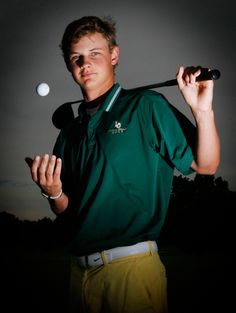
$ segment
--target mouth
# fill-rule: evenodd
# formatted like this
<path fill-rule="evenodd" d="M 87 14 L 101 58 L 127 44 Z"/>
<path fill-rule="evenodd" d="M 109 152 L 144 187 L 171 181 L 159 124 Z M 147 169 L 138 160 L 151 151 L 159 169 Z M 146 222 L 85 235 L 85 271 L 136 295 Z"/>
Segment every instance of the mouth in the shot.
<path fill-rule="evenodd" d="M 89 72 L 85 73 L 82 73 L 81 76 L 83 78 L 89 78 L 94 75 L 96 74 L 94 73 Z"/>
<path fill-rule="evenodd" d="M 81 79 L 84 85 L 85 84 L 89 83 L 93 81 L 94 81 L 94 80 L 96 73 L 88 72 L 86 73 L 82 73 L 81 75 Z"/>

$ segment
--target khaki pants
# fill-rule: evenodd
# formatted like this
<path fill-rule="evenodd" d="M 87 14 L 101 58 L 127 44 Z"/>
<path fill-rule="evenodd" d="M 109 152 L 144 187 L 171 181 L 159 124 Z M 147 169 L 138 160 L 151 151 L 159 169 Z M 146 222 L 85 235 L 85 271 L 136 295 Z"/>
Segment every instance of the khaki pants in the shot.
<path fill-rule="evenodd" d="M 122 313 L 167 313 L 167 283 L 165 269 L 157 252 L 151 252 L 134 255 L 114 260 L 107 265 L 104 252 L 103 257 L 105 265 L 99 267 L 87 269 L 83 269 L 76 263 L 76 258 L 72 257 L 71 268 L 70 299 L 69 304 L 68 313 Z"/>

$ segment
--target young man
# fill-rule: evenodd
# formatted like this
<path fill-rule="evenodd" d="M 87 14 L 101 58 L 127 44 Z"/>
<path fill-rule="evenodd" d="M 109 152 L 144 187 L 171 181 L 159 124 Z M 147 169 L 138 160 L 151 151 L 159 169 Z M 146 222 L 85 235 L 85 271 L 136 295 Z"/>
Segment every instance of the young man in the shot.
<path fill-rule="evenodd" d="M 196 78 L 201 72 L 199 68 L 180 68 L 177 75 L 179 88 L 196 121 L 196 131 L 189 121 L 174 109 L 161 94 L 150 90 L 142 91 L 123 90 L 115 80 L 115 68 L 119 59 L 119 50 L 116 40 L 114 23 L 109 20 L 102 20 L 96 17 L 87 16 L 68 24 L 63 37 L 61 46 L 67 67 L 82 90 L 84 101 L 79 108 L 79 116 L 61 131 L 56 142 L 53 155 L 36 156 L 31 167 L 32 178 L 40 187 L 44 196 L 48 197 L 52 209 L 68 226 L 62 235 L 69 241 L 69 252 L 73 255 L 72 262 L 70 312 L 126 312 L 130 313 L 147 312 L 167 313 L 166 280 L 165 269 L 159 257 L 157 244 L 159 235 L 167 212 L 174 167 L 186 175 L 194 171 L 203 174 L 214 174 L 219 164 L 220 154 L 219 142 L 212 109 L 213 81 L 196 82 Z M 193 131 L 195 135 L 190 139 L 186 129 Z"/>

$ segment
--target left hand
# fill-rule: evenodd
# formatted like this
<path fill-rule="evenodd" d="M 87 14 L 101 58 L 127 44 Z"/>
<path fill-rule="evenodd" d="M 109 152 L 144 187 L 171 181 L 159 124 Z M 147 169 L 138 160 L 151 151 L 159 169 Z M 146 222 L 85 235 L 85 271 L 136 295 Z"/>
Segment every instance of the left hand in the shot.
<path fill-rule="evenodd" d="M 213 80 L 201 81 L 196 82 L 196 78 L 200 75 L 201 71 L 201 67 L 185 67 L 181 66 L 178 72 L 176 77 L 178 82 L 179 88 L 187 104 L 189 105 L 193 112 L 200 111 L 208 111 L 212 110 L 213 92 L 213 87 L 214 85 Z"/>

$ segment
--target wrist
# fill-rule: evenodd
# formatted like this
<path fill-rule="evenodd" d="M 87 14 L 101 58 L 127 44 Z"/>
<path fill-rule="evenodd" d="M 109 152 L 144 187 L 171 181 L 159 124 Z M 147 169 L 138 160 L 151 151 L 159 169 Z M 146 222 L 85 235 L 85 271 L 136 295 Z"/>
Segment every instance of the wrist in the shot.
<path fill-rule="evenodd" d="M 49 196 L 51 195 L 46 194 L 43 192 L 41 192 L 41 195 L 46 198 L 51 200 L 55 200 L 60 198 L 61 197 L 63 192 L 62 189 L 61 189 L 59 193 L 55 195 Z"/>
<path fill-rule="evenodd" d="M 214 119 L 214 111 L 211 109 L 207 110 L 197 110 L 194 112 L 193 113 L 194 117 L 196 121 L 196 122 L 200 123 L 198 122 L 204 122 L 204 121 L 208 122 L 209 120 L 210 118 L 210 120 Z"/>

